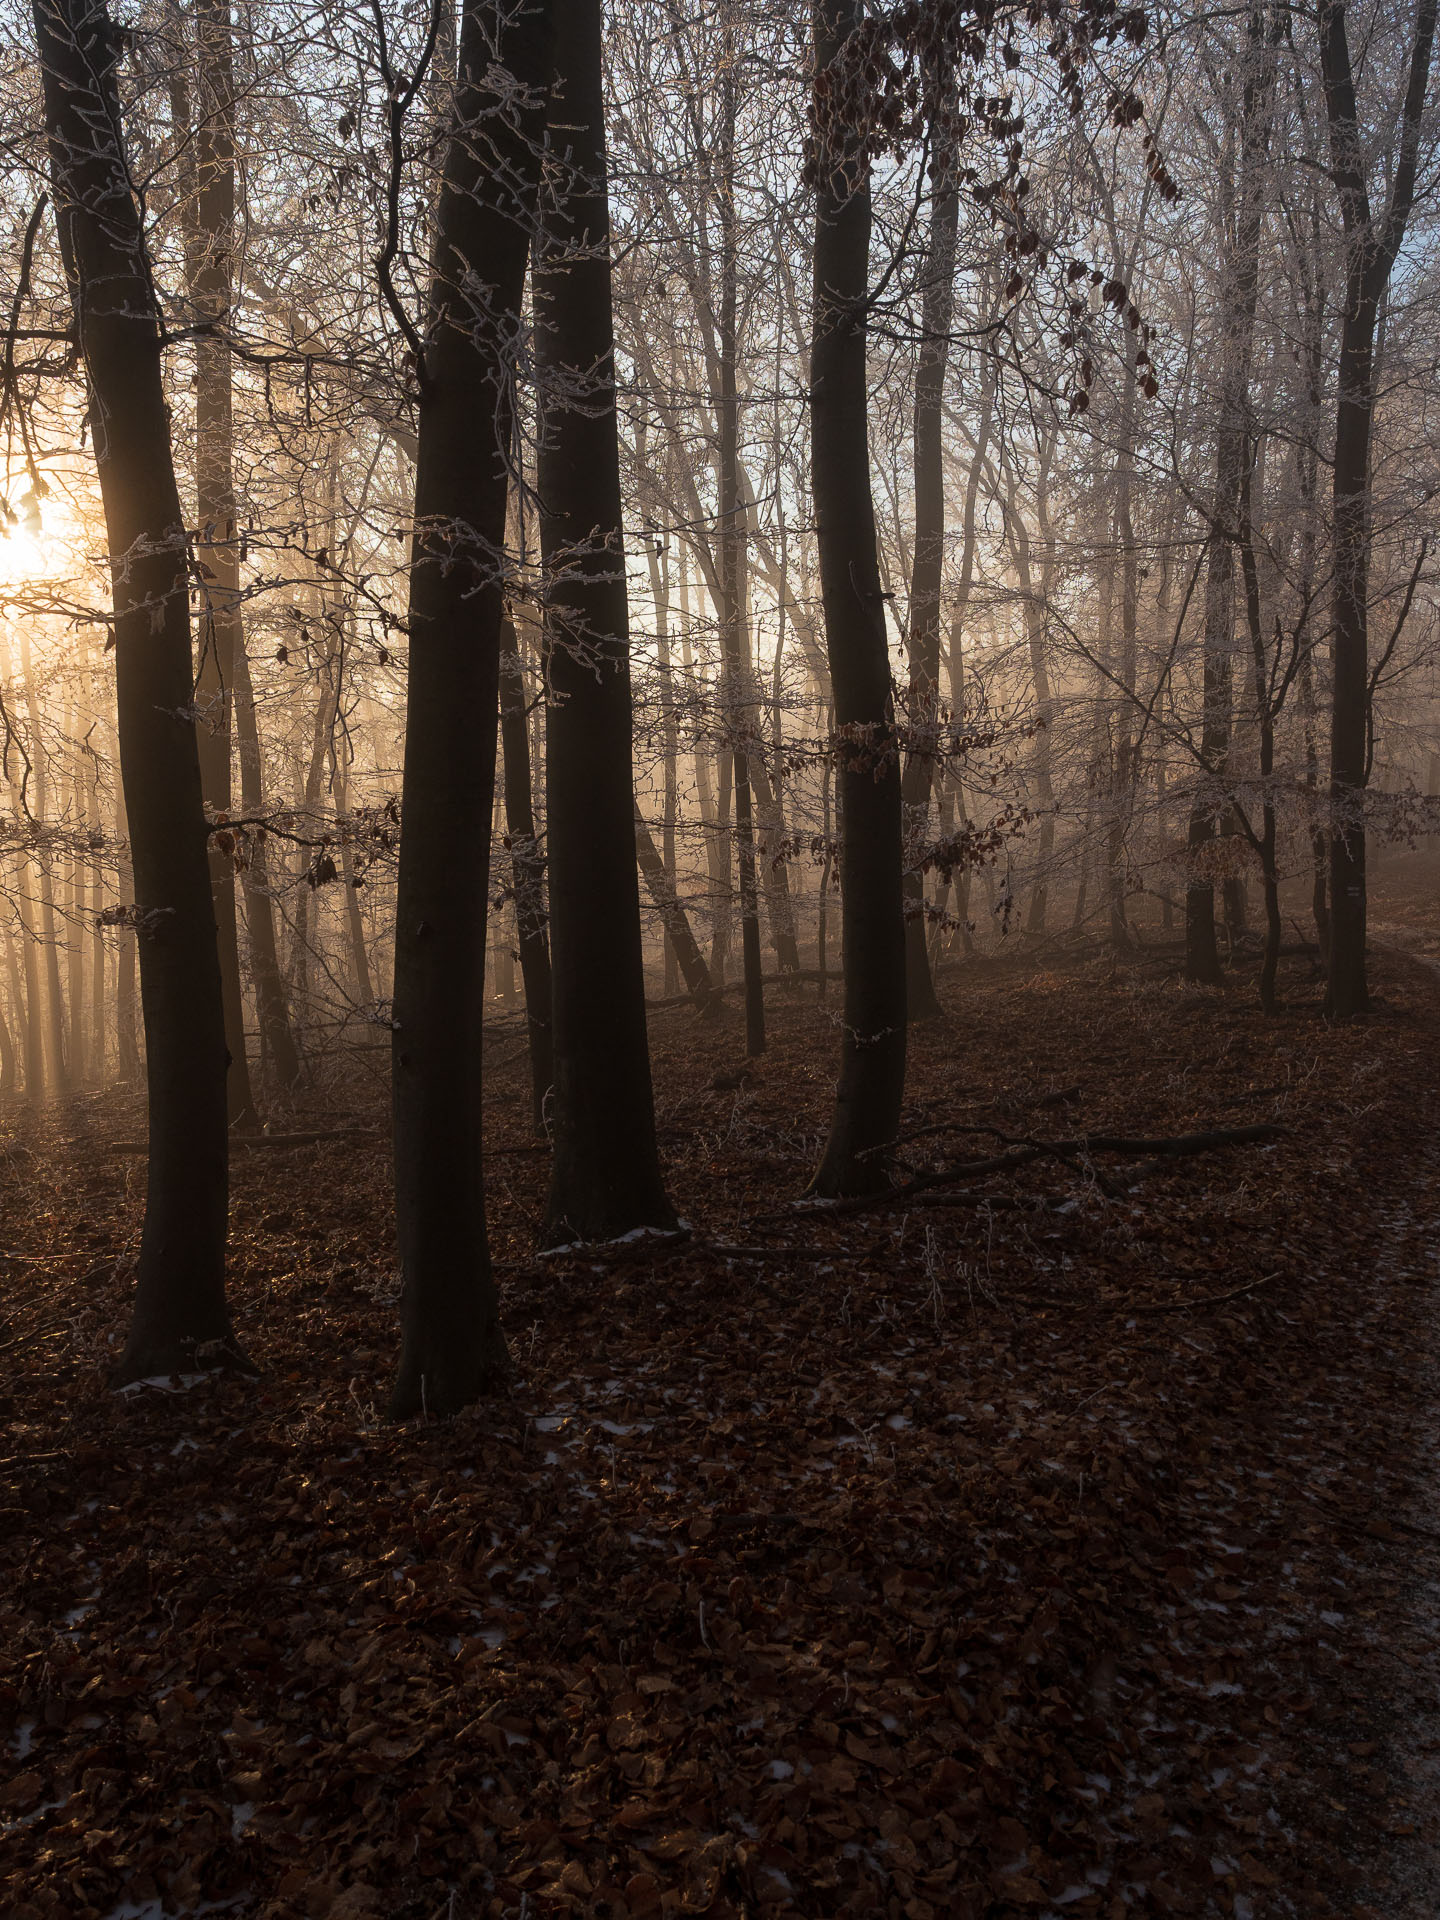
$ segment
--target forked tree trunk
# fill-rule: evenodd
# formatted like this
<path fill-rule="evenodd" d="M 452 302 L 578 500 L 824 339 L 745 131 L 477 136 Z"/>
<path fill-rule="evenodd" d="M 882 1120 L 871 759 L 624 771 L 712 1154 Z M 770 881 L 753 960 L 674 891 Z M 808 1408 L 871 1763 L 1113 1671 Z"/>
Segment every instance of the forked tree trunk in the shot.
<path fill-rule="evenodd" d="M 116 59 L 119 38 L 103 4 L 90 0 L 36 0 L 35 17 L 58 221 L 90 396 L 92 429 L 111 560 L 120 753 L 134 866 L 149 1103 L 148 1186 L 134 1317 L 117 1375 L 121 1382 L 239 1358 L 224 1292 L 228 1173 L 224 1018 L 196 737 L 184 527 L 172 459 L 155 298 L 138 207 L 121 141 Z"/>
<path fill-rule="evenodd" d="M 890 1146 L 898 1132 L 906 1062 L 906 962 L 902 888 L 901 782 L 869 466 L 866 324 L 871 203 L 870 174 L 842 123 L 821 121 L 819 132 L 811 383 L 813 495 L 835 719 L 833 734 L 842 825 L 841 859 L 844 986 L 841 1067 L 827 1145 L 812 1186 L 823 1197 L 860 1194 L 882 1188 L 890 1179 Z M 860 0 L 820 0 L 815 16 L 817 73 L 823 73 L 864 16 Z"/>
<path fill-rule="evenodd" d="M 511 357 L 519 320 L 534 209 L 551 11 L 542 1 L 516 16 L 499 0 L 467 0 L 462 16 L 454 114 L 435 219 L 429 318 L 421 384 L 410 595 L 409 686 L 395 944 L 393 1082 L 397 1238 L 402 1272 L 402 1349 L 391 1414 L 452 1413 L 496 1385 L 508 1361 L 486 1232 L 482 1167 L 483 1030 L 489 865 L 504 606 L 503 561 L 509 481 Z M 465 872 L 455 871 L 456 827 L 469 850 Z"/>
<path fill-rule="evenodd" d="M 600 0 L 555 0 L 555 76 L 549 136 L 556 191 L 534 271 L 535 355 L 542 402 L 537 474 L 546 591 L 547 785 L 555 1069 L 554 1156 L 544 1231 L 549 1243 L 610 1238 L 641 1227 L 673 1228 L 675 1216 L 660 1179 L 646 1022 L 634 824 L 631 692 L 615 389 Z"/>

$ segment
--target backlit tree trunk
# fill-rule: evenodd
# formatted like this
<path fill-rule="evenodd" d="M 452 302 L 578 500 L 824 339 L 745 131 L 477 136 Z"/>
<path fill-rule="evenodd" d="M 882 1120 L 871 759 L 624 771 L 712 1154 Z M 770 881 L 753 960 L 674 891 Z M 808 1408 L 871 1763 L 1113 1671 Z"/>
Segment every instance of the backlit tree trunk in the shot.
<path fill-rule="evenodd" d="M 391 1414 L 455 1411 L 498 1383 L 507 1359 L 486 1232 L 482 1167 L 483 1030 L 489 865 L 504 604 L 502 569 L 510 475 L 512 357 L 532 229 L 551 12 L 541 1 L 515 16 L 498 0 L 467 0 L 462 16 L 454 115 L 435 218 L 430 301 L 421 387 L 409 612 L 409 684 L 395 946 L 393 1080 L 397 1236 L 402 1274 L 402 1351 Z M 505 98 L 512 75 L 521 96 Z"/>
<path fill-rule="evenodd" d="M 525 692 L 514 627 L 509 625 L 503 630 L 500 669 L 500 722 L 504 761 L 504 798 L 520 962 L 524 990 L 532 1092 L 532 1118 L 537 1134 L 545 1131 L 546 1106 L 553 1082 L 551 971 L 543 873 L 544 865 L 535 822 Z"/>
<path fill-rule="evenodd" d="M 903 773 L 904 828 L 907 854 L 904 878 L 908 1016 L 912 1021 L 941 1013 L 931 976 L 924 905 L 924 872 L 919 857 L 928 829 L 939 742 L 940 613 L 945 521 L 942 407 L 954 306 L 954 277 L 959 202 L 947 157 L 937 155 L 931 162 L 933 194 L 914 411 L 915 536 L 909 607 L 909 723 L 911 742 Z"/>
<path fill-rule="evenodd" d="M 213 815 L 228 815 L 231 809 L 231 751 L 236 652 L 241 643 L 238 532 L 233 481 L 233 410 L 229 340 L 235 237 L 234 98 L 229 0 L 197 0 L 195 16 L 197 64 L 193 225 L 187 248 L 187 276 L 196 319 L 196 488 L 198 536 L 196 558 L 202 586 L 196 688 L 202 790 Z M 245 1040 L 234 866 L 230 854 L 211 836 L 210 859 L 228 1047 L 227 1105 L 231 1128 L 253 1127 L 256 1117 Z"/>
<path fill-rule="evenodd" d="M 103 5 L 91 0 L 37 0 L 35 15 L 57 215 L 89 390 L 92 428 L 111 562 L 120 754 L 134 871 L 149 1104 L 148 1186 L 134 1317 L 117 1375 L 122 1382 L 238 1357 L 224 1296 L 228 1171 L 224 1018 L 195 725 L 184 527 L 172 460 L 155 299 L 138 208 L 121 142 L 115 30 Z"/>
<path fill-rule="evenodd" d="M 631 692 L 616 411 L 602 71 L 602 24 L 599 0 L 555 0 L 555 76 L 549 139 L 557 187 L 533 278 L 536 362 L 542 398 L 537 477 L 545 579 L 547 711 L 546 750 L 555 1075 L 554 1157 L 544 1232 L 549 1243 L 612 1237 L 640 1227 L 672 1228 L 675 1217 L 660 1176 L 646 1026 L 634 824 Z"/>
<path fill-rule="evenodd" d="M 1340 200 L 1346 244 L 1346 278 L 1340 350 L 1333 478 L 1332 666 L 1330 893 L 1330 947 L 1326 1010 L 1332 1018 L 1347 1018 L 1369 1007 L 1366 961 L 1366 845 L 1362 798 L 1369 774 L 1371 689 L 1368 648 L 1371 447 L 1375 402 L 1375 337 L 1379 310 L 1409 219 L 1414 194 L 1420 130 L 1436 26 L 1436 0 L 1419 0 L 1397 156 L 1387 205 L 1377 219 L 1372 210 L 1366 176 L 1343 0 L 1322 0 L 1319 31 L 1333 178 Z"/>
<path fill-rule="evenodd" d="M 906 977 L 902 882 L 901 779 L 869 468 L 865 321 L 871 212 L 869 169 L 854 153 L 841 125 L 823 129 L 817 192 L 811 373 L 812 486 L 834 710 L 833 738 L 842 828 L 841 859 L 844 1004 L 840 1074 L 827 1144 L 813 1184 L 818 1195 L 837 1196 L 877 1190 L 890 1181 L 889 1148 L 898 1130 L 906 1061 Z M 821 0 L 815 12 L 816 72 L 823 72 L 863 17 L 859 0 Z"/>

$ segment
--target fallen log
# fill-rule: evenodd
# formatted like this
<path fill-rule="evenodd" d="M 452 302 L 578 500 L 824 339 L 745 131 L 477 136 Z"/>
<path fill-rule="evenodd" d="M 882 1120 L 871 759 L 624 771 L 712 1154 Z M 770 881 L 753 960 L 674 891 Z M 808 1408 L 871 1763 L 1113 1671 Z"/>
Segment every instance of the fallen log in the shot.
<path fill-rule="evenodd" d="M 231 1151 L 293 1148 L 335 1140 L 380 1141 L 386 1136 L 378 1131 L 361 1129 L 340 1129 L 286 1134 L 238 1134 L 230 1136 L 229 1145 Z M 106 1150 L 112 1153 L 145 1156 L 149 1154 L 148 1142 L 111 1142 Z"/>

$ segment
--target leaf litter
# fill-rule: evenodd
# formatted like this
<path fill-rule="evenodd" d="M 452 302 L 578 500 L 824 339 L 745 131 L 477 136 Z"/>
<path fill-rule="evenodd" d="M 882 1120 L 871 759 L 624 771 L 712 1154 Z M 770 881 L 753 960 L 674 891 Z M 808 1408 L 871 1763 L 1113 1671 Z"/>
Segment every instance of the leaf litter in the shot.
<path fill-rule="evenodd" d="M 546 1158 L 529 1147 L 523 1061 L 492 1077 L 491 1212 L 516 1376 L 512 1392 L 447 1424 L 387 1426 L 378 1414 L 396 1349 L 384 1143 L 323 1137 L 233 1162 L 234 1293 L 239 1334 L 266 1374 L 104 1390 L 125 1314 L 143 1169 L 108 1147 L 138 1134 L 139 1114 L 117 1094 L 4 1123 L 3 1459 L 0 1463 L 0 1873 L 11 1920 L 232 1913 L 325 1920 L 472 1920 L 472 1916 L 849 1915 L 918 1920 L 1171 1914 L 1369 1916 L 1430 1912 L 1424 1834 L 1434 1817 L 1437 1622 L 1415 1596 L 1440 1534 L 1426 1501 L 1433 1235 L 1436 982 L 1411 959 L 1385 957 L 1375 1018 L 1331 1031 L 1299 966 L 1284 980 L 1292 1011 L 1265 1022 L 1243 978 L 1220 994 L 1181 991 L 1160 961 L 985 965 L 951 983 L 951 1018 L 914 1030 L 903 1190 L 869 1210 L 797 1205 L 827 1115 L 833 1008 L 777 994 L 770 1052 L 741 1077 L 739 1016 L 654 1018 L 659 1127 L 686 1234 L 535 1257 Z M 1176 1134 L 1272 1123 L 1273 1138 L 1139 1169 L 1099 1156 L 1039 1155 L 946 1185 L 958 1127 L 1032 1139 Z M 1426 1753 L 1405 1688 L 1433 1696 Z"/>

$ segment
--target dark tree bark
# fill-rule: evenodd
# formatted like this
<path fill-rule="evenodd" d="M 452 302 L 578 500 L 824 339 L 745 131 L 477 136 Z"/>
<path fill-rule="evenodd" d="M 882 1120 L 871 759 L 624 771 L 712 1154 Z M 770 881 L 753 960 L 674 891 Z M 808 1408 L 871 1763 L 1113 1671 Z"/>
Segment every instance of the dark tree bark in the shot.
<path fill-rule="evenodd" d="M 812 486 L 835 720 L 833 735 L 841 823 L 842 945 L 845 989 L 841 1067 L 827 1145 L 812 1186 L 819 1195 L 835 1197 L 879 1190 L 890 1180 L 888 1147 L 898 1133 L 906 1061 L 906 995 L 901 780 L 869 469 L 865 321 L 871 212 L 870 172 L 838 122 L 822 125 L 818 169 L 811 374 Z M 862 18 L 860 0 L 819 0 L 815 13 L 816 73 L 822 75 Z"/>
<path fill-rule="evenodd" d="M 1205 601 L 1200 785 L 1189 818 L 1185 977 L 1196 984 L 1219 984 L 1221 974 L 1215 922 L 1212 853 L 1220 829 L 1216 785 L 1223 780 L 1229 763 L 1235 639 L 1235 560 L 1241 490 L 1247 451 L 1249 406 L 1274 69 L 1274 49 L 1266 45 L 1262 10 L 1253 5 L 1248 24 L 1238 132 L 1239 152 L 1233 182 L 1221 182 L 1228 201 L 1229 233 L 1221 287 L 1221 330 L 1215 477 L 1210 513 Z"/>
<path fill-rule="evenodd" d="M 195 15 L 197 87 L 194 120 L 194 196 L 187 238 L 187 278 L 196 321 L 196 485 L 198 537 L 196 559 L 202 582 L 195 703 L 200 715 L 198 738 L 203 796 L 213 815 L 226 816 L 231 810 L 231 745 L 236 656 L 241 625 L 238 536 L 233 478 L 233 416 L 229 329 L 233 289 L 235 205 L 234 101 L 229 0 L 197 0 Z M 211 885 L 216 917 L 228 1054 L 227 1107 L 231 1129 L 251 1129 L 257 1121 L 245 1041 L 234 864 L 230 855 L 212 834 L 210 845 Z"/>
<path fill-rule="evenodd" d="M 1055 818 L 1051 736 L 1055 711 L 1047 653 L 1047 625 L 1053 581 L 1055 545 L 1048 512 L 1048 487 L 1053 441 L 1039 451 L 1036 484 L 1037 519 L 1042 548 L 1038 581 L 1032 567 L 1031 542 L 1023 513 L 1006 511 L 1006 532 L 1025 606 L 1026 641 L 1035 695 L 1036 727 L 1033 766 L 1037 807 L 1040 817 L 1037 869 L 1025 922 L 1026 934 L 1038 937 L 1045 933 L 1050 876 L 1049 867 L 1054 848 Z"/>
<path fill-rule="evenodd" d="M 675 1219 L 659 1170 L 646 1023 L 634 823 L 629 642 L 619 473 L 599 0 L 555 0 L 555 77 L 549 140 L 557 188 L 534 271 L 535 349 L 542 413 L 537 469 L 546 593 L 547 787 L 555 1069 L 554 1157 L 544 1232 L 548 1243 L 610 1238 L 641 1227 L 671 1228 Z"/>
<path fill-rule="evenodd" d="M 719 203 L 721 239 L 721 295 L 718 322 L 718 534 L 724 702 L 733 767 L 740 901 L 747 1056 L 763 1054 L 766 1044 L 750 753 L 745 731 L 754 705 L 749 698 L 752 667 L 746 612 L 745 517 L 740 485 L 737 306 L 738 268 L 734 174 L 736 87 L 733 51 L 722 71 Z"/>
<path fill-rule="evenodd" d="M 1363 796 L 1369 773 L 1371 687 L 1368 648 L 1368 596 L 1372 435 L 1375 400 L 1375 336 L 1379 311 L 1408 223 L 1414 196 L 1420 129 L 1436 28 L 1437 0 L 1419 0 L 1395 167 L 1387 204 L 1378 219 L 1371 209 L 1343 0 L 1321 0 L 1319 30 L 1333 181 L 1339 196 L 1346 243 L 1346 278 L 1339 363 L 1333 494 L 1331 802 L 1328 1015 L 1345 1019 L 1369 1008 L 1366 962 L 1366 847 Z"/>
<path fill-rule="evenodd" d="M 656 624 L 656 642 L 662 729 L 663 770 L 663 806 L 661 852 L 670 892 L 677 891 L 676 834 L 678 815 L 678 767 L 679 735 L 674 696 L 673 669 L 669 625 L 669 577 L 668 554 L 664 541 L 651 534 L 647 536 L 647 558 Z M 678 960 L 667 934 L 665 990 L 667 998 L 677 990 L 679 978 Z M 643 437 L 637 445 L 640 466 L 644 468 Z"/>
<path fill-rule="evenodd" d="M 986 350 L 981 359 L 979 415 L 967 480 L 961 527 L 961 564 L 949 632 L 948 673 L 951 712 L 958 723 L 965 708 L 965 631 L 975 572 L 979 488 L 988 463 L 988 447 L 993 423 L 996 377 L 993 355 Z M 943 841 L 953 836 L 957 812 L 962 825 L 968 820 L 963 785 L 958 766 L 940 771 L 939 835 Z M 972 955 L 974 942 L 969 920 L 970 870 L 961 866 L 955 878 L 957 915 L 963 953 Z M 936 940 L 931 944 L 937 955 L 946 929 L 951 881 L 942 873 L 935 900 Z"/>
<path fill-rule="evenodd" d="M 90 415 L 111 560 L 120 754 L 134 871 L 149 1104 L 148 1184 L 134 1317 L 117 1375 L 121 1382 L 240 1358 L 224 1294 L 228 1169 L 224 1019 L 195 726 L 185 541 L 161 372 L 159 325 L 140 216 L 123 147 L 116 69 L 119 38 L 103 4 L 90 0 L 37 0 L 35 15 L 57 215 L 90 397 Z"/>
<path fill-rule="evenodd" d="M 1114 533 L 1120 561 L 1121 635 L 1115 670 L 1120 694 L 1114 725 L 1111 777 L 1111 807 L 1107 838 L 1107 885 L 1111 944 L 1122 951 L 1134 944 L 1127 911 L 1127 845 L 1137 782 L 1134 718 L 1138 638 L 1138 561 L 1133 512 L 1137 337 L 1131 330 L 1126 337 L 1126 367 L 1122 390 L 1119 437 L 1114 478 Z"/>
<path fill-rule="evenodd" d="M 508 625 L 502 632 L 500 668 L 500 719 L 504 767 L 504 798 L 521 971 L 524 989 L 532 1092 L 532 1116 L 536 1133 L 545 1132 L 546 1104 L 553 1082 L 551 971 L 543 873 L 544 865 L 535 823 L 525 692 L 514 628 Z"/>
<path fill-rule="evenodd" d="M 512 355 L 519 321 L 537 186 L 551 9 L 541 3 L 513 15 L 503 0 L 467 0 L 462 15 L 454 109 L 434 227 L 432 277 L 421 384 L 409 614 L 409 685 L 395 947 L 393 1077 L 397 1235 L 402 1275 L 402 1351 L 391 1414 L 452 1413 L 497 1384 L 508 1362 L 486 1232 L 482 1168 L 483 1027 L 489 863 L 504 605 L 502 567 L 510 473 Z M 508 75 L 521 91 L 507 100 Z"/>
<path fill-rule="evenodd" d="M 914 407 L 915 536 L 909 604 L 909 679 L 908 720 L 911 738 L 902 781 L 907 858 L 904 879 L 908 1017 L 913 1021 L 942 1013 L 931 975 L 924 904 L 924 869 L 918 857 L 928 828 L 939 741 L 940 612 L 945 526 L 943 443 L 943 399 L 954 306 L 954 281 L 959 201 L 948 156 L 938 155 L 932 161 L 932 207 Z"/>
<path fill-rule="evenodd" d="M 269 877 L 269 853 L 263 834 L 252 835 L 244 878 L 246 922 L 249 940 L 251 977 L 255 993 L 263 1049 L 276 1082 L 282 1089 L 292 1090 L 301 1078 L 301 1059 L 292 1028 L 276 939 L 274 909 Z M 242 622 L 235 632 L 232 659 L 234 678 L 233 714 L 237 733 L 242 812 L 251 819 L 263 814 L 265 802 L 264 773 L 258 723 Z"/>

